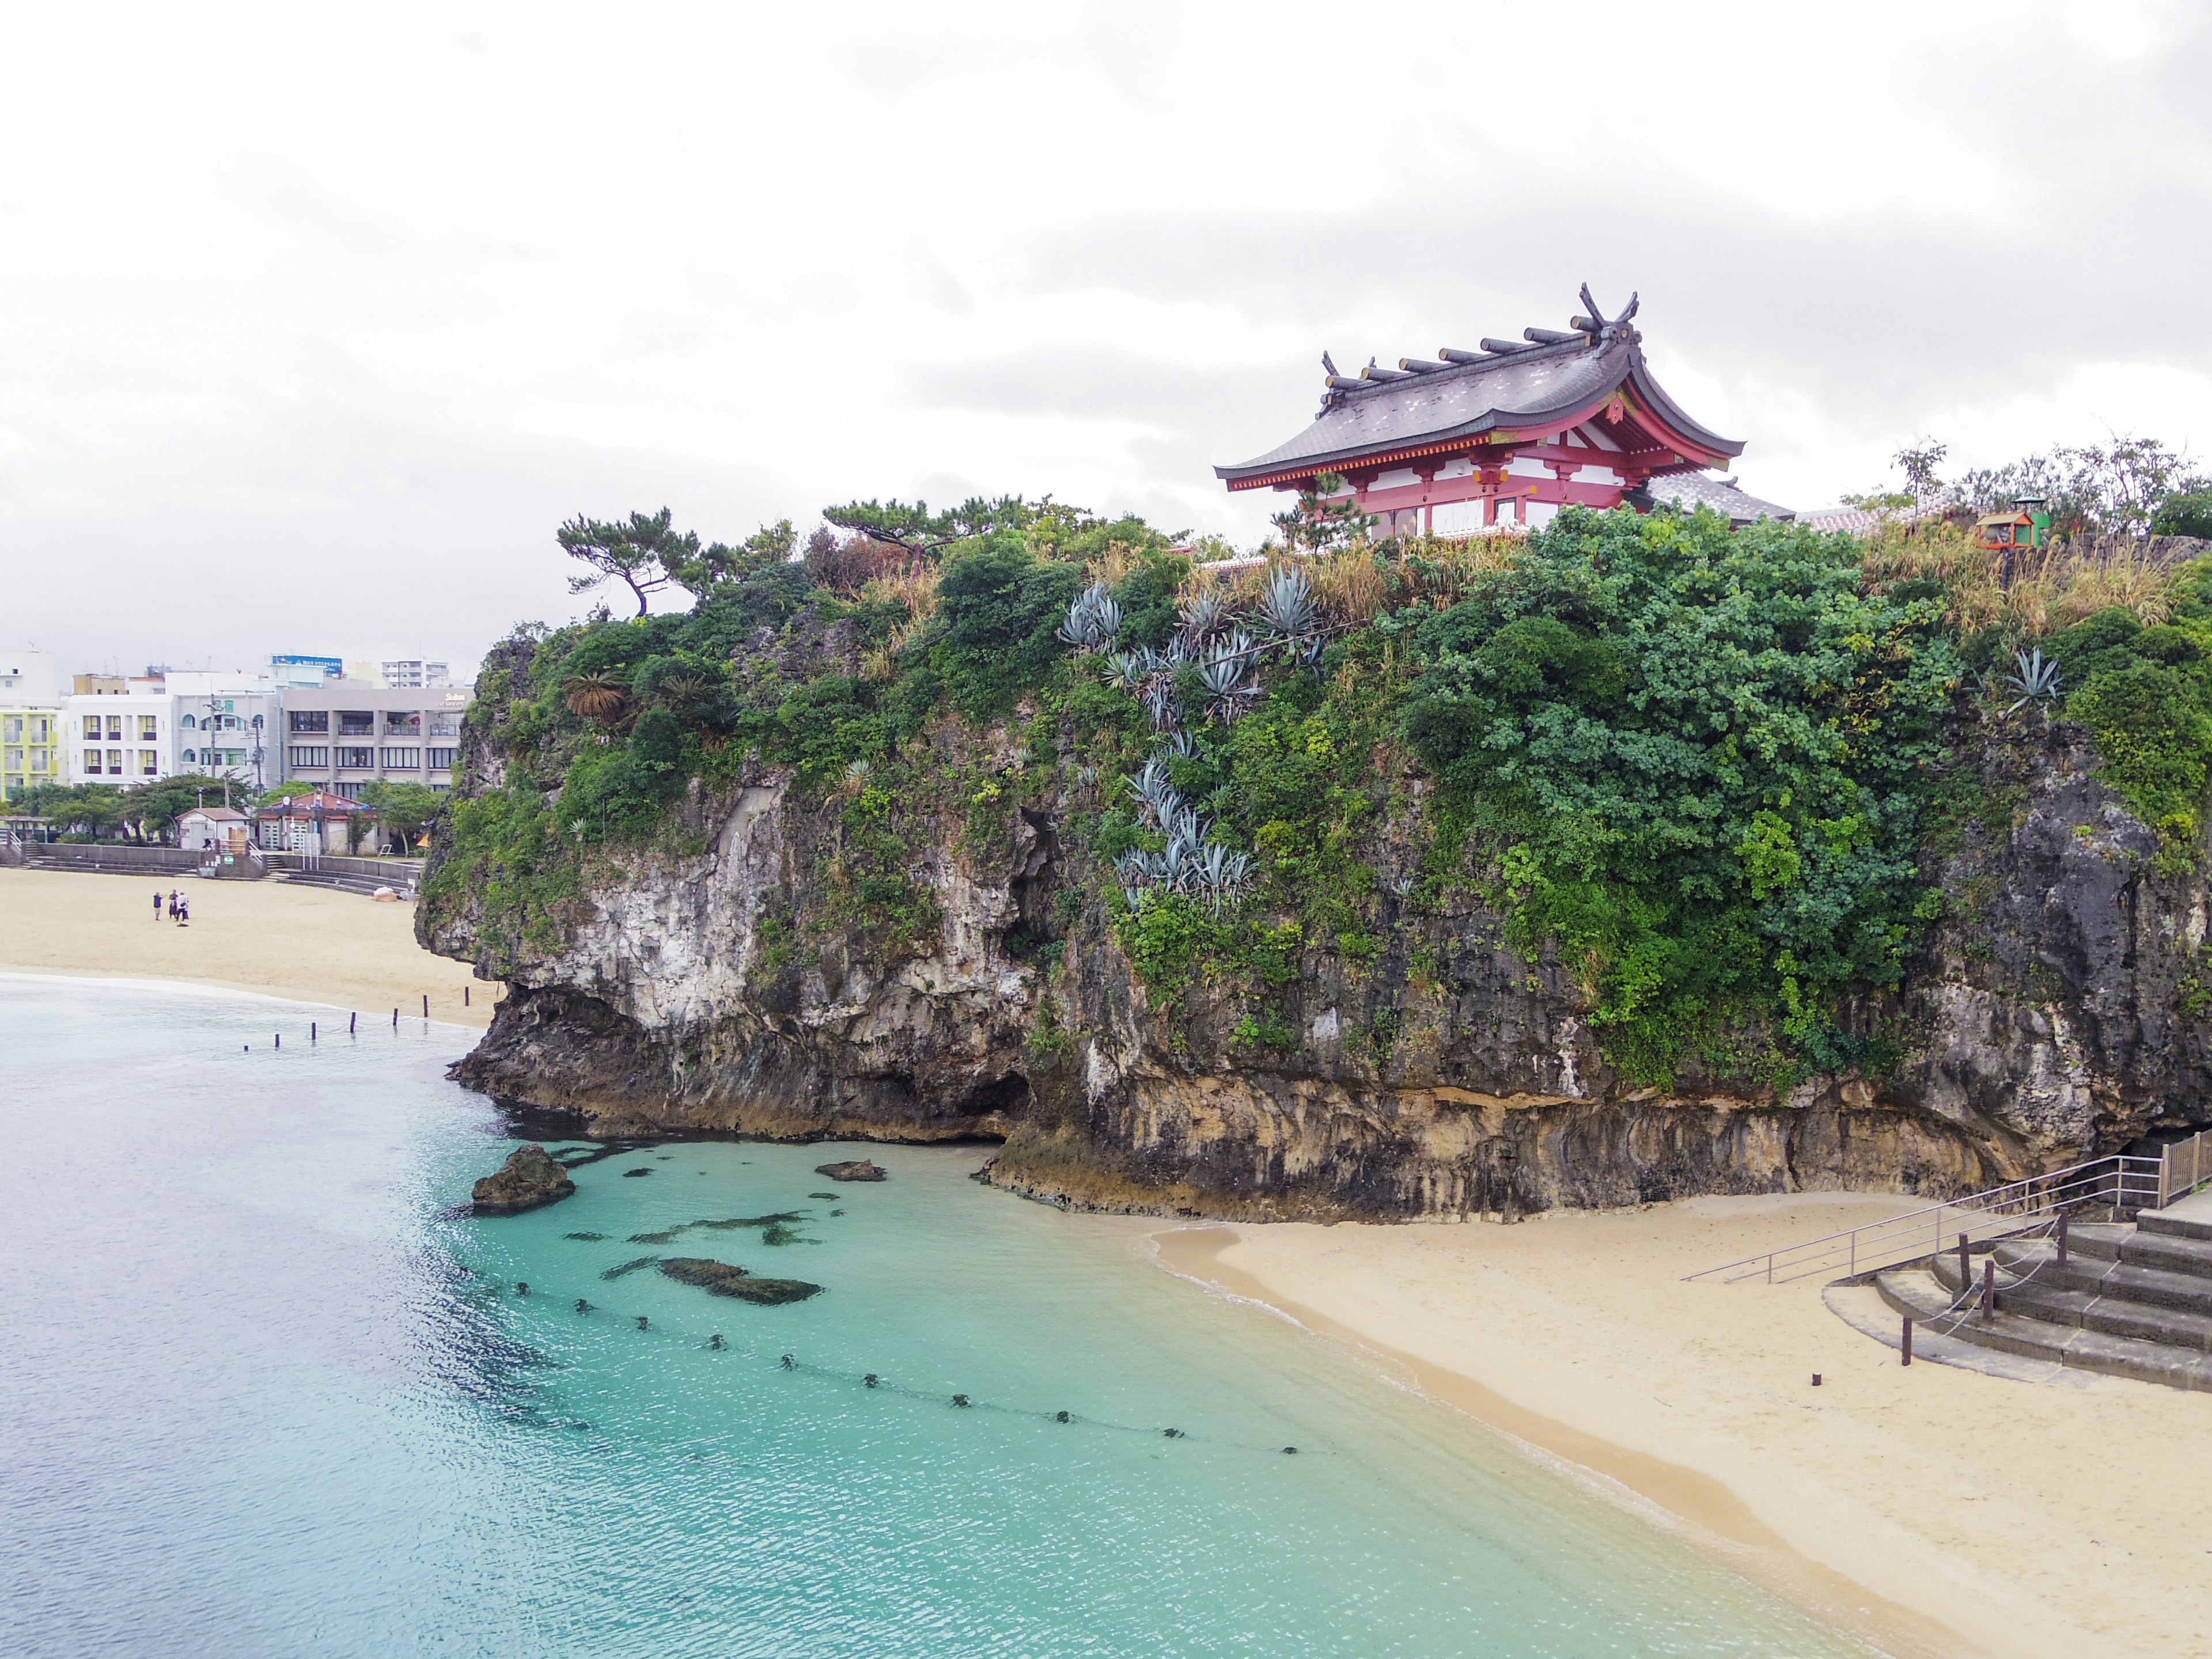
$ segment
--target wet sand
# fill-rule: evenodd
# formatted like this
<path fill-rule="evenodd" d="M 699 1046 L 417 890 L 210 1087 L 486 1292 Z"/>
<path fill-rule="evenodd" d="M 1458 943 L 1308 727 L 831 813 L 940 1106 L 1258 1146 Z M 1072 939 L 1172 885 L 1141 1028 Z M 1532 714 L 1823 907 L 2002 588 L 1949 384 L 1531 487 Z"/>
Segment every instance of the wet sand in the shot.
<path fill-rule="evenodd" d="M 2212 1396 L 2075 1372 L 2053 1387 L 1922 1362 L 1903 1370 L 1894 1352 L 1849 1327 L 1822 1304 L 1818 1278 L 1793 1285 L 1680 1283 L 1682 1273 L 1916 1207 L 1917 1200 L 1810 1194 L 1794 1197 L 1699 1200 L 1625 1212 L 1553 1213 L 1518 1224 L 1197 1226 L 1157 1235 L 1164 1266 L 1276 1309 L 1440 1401 L 1610 1485 L 1625 1499 L 1684 1528 L 1753 1578 L 1897 1655 L 2212 1655 L 2212 1533 L 2204 1522 L 2212 1481 Z"/>
<path fill-rule="evenodd" d="M 420 1018 L 426 995 L 434 1020 L 479 1027 L 489 1024 L 499 987 L 475 980 L 468 965 L 432 955 L 414 942 L 414 905 L 270 880 L 256 882 L 0 868 L 0 969 L 42 974 L 183 981 L 325 1004 L 387 1020 L 393 1009 Z M 153 919 L 152 896 L 173 888 L 191 898 L 190 927 Z"/>

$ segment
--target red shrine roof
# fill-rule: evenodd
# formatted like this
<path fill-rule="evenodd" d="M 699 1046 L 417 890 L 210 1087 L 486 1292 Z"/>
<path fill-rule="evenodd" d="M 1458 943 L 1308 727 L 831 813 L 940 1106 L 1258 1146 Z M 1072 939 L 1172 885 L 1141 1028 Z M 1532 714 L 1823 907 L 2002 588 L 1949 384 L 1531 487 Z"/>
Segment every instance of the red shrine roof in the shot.
<path fill-rule="evenodd" d="M 1634 296 L 1620 317 L 1607 322 L 1583 288 L 1584 311 L 1568 332 L 1529 328 L 1520 343 L 1483 338 L 1479 353 L 1445 349 L 1439 362 L 1407 358 L 1394 371 L 1370 365 L 1357 378 L 1338 374 L 1324 353 L 1327 388 L 1321 410 L 1308 428 L 1286 442 L 1249 461 L 1214 469 L 1231 490 L 1296 484 L 1322 471 L 1371 471 L 1491 446 L 1535 441 L 1601 415 L 1619 434 L 1626 459 L 1644 475 L 1704 469 L 1740 454 L 1746 445 L 1721 437 L 1692 421 L 1655 380 L 1641 353 Z"/>

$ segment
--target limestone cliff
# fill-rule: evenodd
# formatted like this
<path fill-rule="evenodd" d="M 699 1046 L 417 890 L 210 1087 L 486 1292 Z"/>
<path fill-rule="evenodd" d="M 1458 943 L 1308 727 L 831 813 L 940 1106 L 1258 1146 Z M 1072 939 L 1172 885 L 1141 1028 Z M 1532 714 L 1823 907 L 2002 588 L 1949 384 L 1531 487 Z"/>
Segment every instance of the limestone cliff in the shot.
<path fill-rule="evenodd" d="M 1890 1063 L 1772 1091 L 1681 1075 L 1672 1095 L 1628 1086 L 1604 1059 L 1576 974 L 1547 954 L 1528 962 L 1504 945 L 1502 918 L 1468 893 L 1416 905 L 1401 880 L 1422 832 L 1419 776 L 1365 828 L 1360 857 L 1385 878 L 1364 901 L 1370 953 L 1307 942 L 1269 994 L 1269 1035 L 1255 1037 L 1252 988 L 1200 979 L 1169 1000 L 1149 995 L 1115 940 L 1106 901 L 1114 872 L 1085 853 L 1073 828 L 1099 810 L 1103 786 L 1063 757 L 1049 788 L 1000 816 L 973 808 L 989 788 L 896 803 L 903 878 L 925 899 L 898 928 L 850 902 L 833 876 L 854 861 L 854 784 L 802 790 L 787 769 L 753 765 L 725 788 L 693 782 L 652 848 L 595 854 L 577 890 L 526 929 L 489 924 L 483 879 L 433 885 L 417 921 L 426 945 L 508 981 L 494 1026 L 455 1074 L 475 1089 L 579 1116 L 593 1133 L 701 1131 L 779 1137 L 1000 1140 L 993 1179 L 1072 1203 L 1258 1217 L 1413 1216 L 1480 1207 L 1612 1205 L 1694 1194 L 1837 1187 L 1950 1194 L 2124 1146 L 2149 1133 L 2212 1119 L 2202 877 L 2157 873 L 2155 839 L 2101 782 L 2080 731 L 2032 714 L 2016 726 L 1963 735 L 1958 832 L 1925 859 L 1948 908 L 1900 991 L 1849 1010 L 1849 1023 L 1887 1039 Z M 946 720 L 929 738 L 970 781 L 1036 764 L 1011 724 L 977 732 Z M 471 726 L 462 793 L 496 780 L 495 712 Z"/>

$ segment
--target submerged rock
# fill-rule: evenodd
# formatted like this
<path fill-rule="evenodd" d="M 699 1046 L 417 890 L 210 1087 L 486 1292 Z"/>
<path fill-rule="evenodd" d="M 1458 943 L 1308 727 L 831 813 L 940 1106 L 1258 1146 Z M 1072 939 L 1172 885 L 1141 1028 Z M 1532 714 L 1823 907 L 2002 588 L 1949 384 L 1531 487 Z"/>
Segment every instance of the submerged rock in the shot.
<path fill-rule="evenodd" d="M 802 1301 L 822 1291 L 822 1286 L 800 1280 L 752 1278 L 743 1267 L 706 1259 L 672 1257 L 659 1263 L 661 1273 L 675 1280 L 705 1289 L 716 1295 L 731 1297 L 760 1304 L 775 1305 Z"/>
<path fill-rule="evenodd" d="M 575 1192 L 575 1185 L 567 1172 L 540 1145 L 528 1143 L 514 1151 L 500 1170 L 473 1183 L 473 1212 L 478 1215 L 501 1215 L 520 1213 L 550 1204 Z"/>
<path fill-rule="evenodd" d="M 817 1167 L 816 1173 L 838 1182 L 881 1182 L 887 1179 L 887 1172 L 868 1159 L 830 1164 Z"/>

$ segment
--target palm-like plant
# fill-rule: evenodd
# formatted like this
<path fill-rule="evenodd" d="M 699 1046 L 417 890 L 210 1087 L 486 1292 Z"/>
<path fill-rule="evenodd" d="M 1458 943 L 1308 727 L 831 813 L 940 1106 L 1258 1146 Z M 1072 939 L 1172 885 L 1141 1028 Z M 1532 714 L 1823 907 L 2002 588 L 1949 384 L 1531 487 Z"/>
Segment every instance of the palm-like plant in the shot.
<path fill-rule="evenodd" d="M 2057 663 L 2045 660 L 2039 647 L 2032 651 L 2016 651 L 2015 657 L 2017 672 L 2006 678 L 2006 687 L 2020 695 L 2004 712 L 2008 715 L 2031 702 L 2047 702 L 2057 699 L 2060 688 L 2062 677 Z"/>
<path fill-rule="evenodd" d="M 627 690 L 622 683 L 603 673 L 572 675 L 562 685 L 562 696 L 572 714 L 603 725 L 611 724 L 621 716 L 627 701 Z"/>

